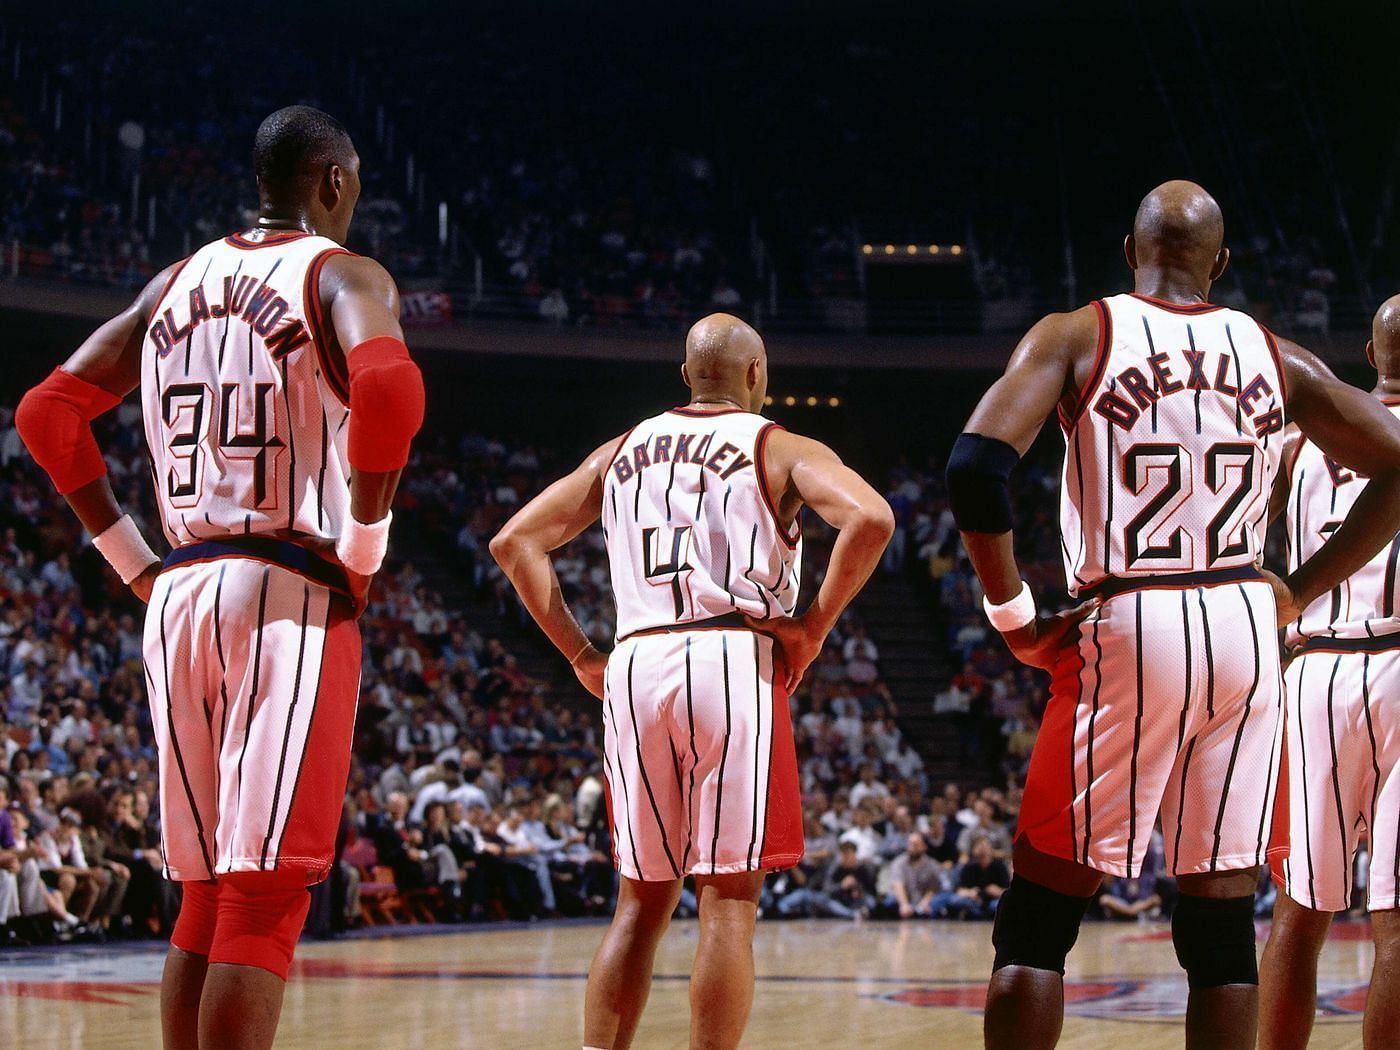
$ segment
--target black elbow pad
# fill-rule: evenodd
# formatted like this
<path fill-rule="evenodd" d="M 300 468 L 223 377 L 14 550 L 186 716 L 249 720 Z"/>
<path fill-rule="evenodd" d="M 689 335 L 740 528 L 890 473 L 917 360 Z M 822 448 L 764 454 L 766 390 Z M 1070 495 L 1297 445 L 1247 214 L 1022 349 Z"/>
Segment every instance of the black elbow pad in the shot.
<path fill-rule="evenodd" d="M 960 531 L 997 534 L 1011 531 L 1013 524 L 1008 480 L 1020 457 L 1015 448 L 1000 440 L 966 432 L 958 437 L 948 459 L 946 477 L 950 506 Z"/>

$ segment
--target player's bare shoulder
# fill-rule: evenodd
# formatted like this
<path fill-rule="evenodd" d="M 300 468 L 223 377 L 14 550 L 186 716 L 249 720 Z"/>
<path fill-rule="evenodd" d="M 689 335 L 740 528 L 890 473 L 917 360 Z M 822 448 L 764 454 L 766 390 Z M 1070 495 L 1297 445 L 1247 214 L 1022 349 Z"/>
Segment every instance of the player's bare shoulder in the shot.
<path fill-rule="evenodd" d="M 392 312 L 395 317 L 399 316 L 400 300 L 397 284 L 383 265 L 371 258 L 346 251 L 333 251 L 321 269 L 318 287 L 322 302 L 331 305 L 342 296 L 366 299 L 381 304 Z"/>

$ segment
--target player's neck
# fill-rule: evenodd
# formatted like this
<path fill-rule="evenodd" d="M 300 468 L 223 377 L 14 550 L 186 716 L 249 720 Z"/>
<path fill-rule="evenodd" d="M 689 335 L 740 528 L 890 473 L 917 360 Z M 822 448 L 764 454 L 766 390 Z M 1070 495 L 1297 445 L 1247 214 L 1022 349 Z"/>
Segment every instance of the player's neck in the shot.
<path fill-rule="evenodd" d="M 290 212 L 265 206 L 260 212 L 256 222 L 257 229 L 298 231 L 315 234 L 310 218 L 303 212 Z"/>
<path fill-rule="evenodd" d="M 1374 394 L 1379 397 L 1400 397 L 1400 376 L 1389 376 L 1383 374 L 1379 376 L 1377 384 L 1373 390 Z"/>
<path fill-rule="evenodd" d="M 725 395 L 714 394 L 694 395 L 690 401 L 688 407 L 701 411 L 724 411 L 729 410 L 748 411 L 748 409 L 738 398 Z"/>
<path fill-rule="evenodd" d="M 1137 294 L 1173 303 L 1186 305 L 1208 301 L 1208 283 L 1203 285 L 1198 277 L 1184 270 L 1168 267 L 1158 267 L 1140 266 L 1135 272 L 1134 289 Z"/>

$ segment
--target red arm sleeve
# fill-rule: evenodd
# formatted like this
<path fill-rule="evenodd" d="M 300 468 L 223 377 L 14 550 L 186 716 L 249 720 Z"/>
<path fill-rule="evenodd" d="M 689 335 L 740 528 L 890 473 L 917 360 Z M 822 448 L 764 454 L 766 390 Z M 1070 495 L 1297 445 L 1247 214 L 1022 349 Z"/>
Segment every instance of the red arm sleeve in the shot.
<path fill-rule="evenodd" d="M 42 382 L 27 393 L 16 410 L 15 424 L 21 438 L 38 464 L 45 469 L 60 494 L 67 495 L 106 475 L 107 469 L 91 429 L 91 420 L 121 403 L 120 398 L 59 368 L 55 370 Z"/>

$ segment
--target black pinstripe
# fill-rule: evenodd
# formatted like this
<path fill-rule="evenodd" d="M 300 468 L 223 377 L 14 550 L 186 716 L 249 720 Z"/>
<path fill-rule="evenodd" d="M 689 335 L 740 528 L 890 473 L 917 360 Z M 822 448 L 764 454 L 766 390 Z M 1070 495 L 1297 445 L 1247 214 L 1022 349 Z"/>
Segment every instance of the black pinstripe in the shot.
<path fill-rule="evenodd" d="M 1229 323 L 1224 325 L 1226 337 L 1231 349 L 1231 353 L 1235 366 L 1237 390 L 1243 390 L 1243 384 L 1240 360 L 1233 338 Z M 1235 397 L 1235 422 L 1237 434 L 1242 433 L 1242 409 L 1238 397 Z"/>
<path fill-rule="evenodd" d="M 1113 515 L 1114 475 L 1115 456 L 1114 451 L 1114 433 L 1112 420 L 1106 420 L 1106 459 L 1107 467 L 1106 500 L 1104 530 L 1104 571 L 1108 574 L 1112 574 L 1112 552 L 1111 535 Z M 1109 382 L 1109 392 L 1115 392 L 1117 383 L 1115 378 Z"/>
<path fill-rule="evenodd" d="M 263 569 L 260 593 L 253 664 L 252 678 L 248 700 L 248 711 L 245 726 L 245 733 L 237 766 L 236 811 L 241 811 L 241 791 L 243 776 L 243 767 L 256 706 L 260 673 L 260 662 L 266 611 L 266 604 L 270 573 L 270 566 Z"/>
<path fill-rule="evenodd" d="M 234 311 L 230 308 L 225 315 L 225 323 L 218 350 L 218 366 L 221 371 L 224 360 L 226 343 L 228 337 L 229 327 Z M 232 292 L 236 288 L 241 271 L 242 259 L 240 259 L 237 265 L 230 284 L 230 301 Z"/>
<path fill-rule="evenodd" d="M 268 825 L 259 861 L 259 869 L 264 870 L 275 826 L 295 713 L 300 693 L 309 620 L 310 586 L 303 582 L 303 606 L 301 616 L 301 628 L 293 691 L 288 711 L 270 811 Z M 308 740 L 310 733 L 310 726 L 308 722 Z M 302 764 L 299 760 L 298 771 Z"/>
<path fill-rule="evenodd" d="M 191 360 L 192 338 L 195 326 L 191 318 L 185 341 L 184 363 L 184 376 L 189 376 Z M 202 291 L 202 287 L 212 265 L 212 255 L 207 262 L 198 284 Z"/>
<path fill-rule="evenodd" d="M 687 842 L 683 859 L 683 867 L 688 867 L 688 856 L 692 846 L 694 827 L 694 794 L 695 772 L 698 761 L 698 751 L 696 742 L 693 703 L 692 674 L 690 650 L 691 638 L 687 635 L 685 641 L 685 672 L 687 717 L 690 736 L 690 746 L 692 759 L 686 803 Z"/>
<path fill-rule="evenodd" d="M 1378 749 L 1374 731 L 1370 703 L 1369 680 L 1369 665 L 1370 653 L 1363 654 L 1362 687 L 1363 707 L 1368 737 L 1371 749 L 1371 759 L 1373 770 L 1373 786 L 1370 810 L 1367 822 L 1368 835 L 1373 837 L 1376 833 L 1375 823 L 1381 775 L 1378 759 Z M 1400 866 L 1400 851 L 1397 851 L 1397 866 Z"/>
<path fill-rule="evenodd" d="M 1186 752 L 1182 765 L 1182 770 L 1180 779 L 1176 833 L 1174 838 L 1172 872 L 1175 877 L 1179 872 L 1181 835 L 1184 825 L 1184 815 L 1186 788 L 1191 760 L 1194 754 L 1197 738 L 1193 736 L 1187 746 Z"/>
<path fill-rule="evenodd" d="M 732 727 L 732 717 L 727 644 L 728 638 L 727 634 L 722 633 L 721 637 L 724 684 L 726 726 L 720 764 L 716 786 L 716 798 L 711 858 L 712 874 L 717 867 L 717 850 L 721 824 L 724 775 Z"/>
<path fill-rule="evenodd" d="M 635 661 L 636 649 L 634 645 L 629 657 L 627 668 L 627 697 L 630 717 L 632 723 L 634 743 L 640 776 L 661 838 L 662 846 L 675 877 L 680 877 L 681 871 L 675 860 L 669 844 L 666 825 L 661 816 L 647 772 L 640 743 L 640 737 L 635 708 L 633 685 L 633 666 Z"/>
<path fill-rule="evenodd" d="M 1071 852 L 1072 858 L 1080 855 L 1075 807 L 1075 802 L 1078 796 L 1077 777 L 1077 754 L 1075 743 L 1077 732 L 1079 707 L 1083 697 L 1084 687 L 1083 676 L 1087 666 L 1087 660 L 1083 651 L 1083 636 L 1076 642 L 1075 651 L 1081 662 L 1073 717 L 1071 723 L 1071 739 L 1069 748 L 1071 793 L 1070 792 L 1069 821 L 1072 848 Z"/>
<path fill-rule="evenodd" d="M 1304 481 L 1306 477 L 1306 469 L 1300 469 L 1294 491 L 1296 501 L 1294 514 L 1295 534 L 1293 550 L 1293 557 L 1299 563 L 1303 561 L 1302 532 L 1303 526 L 1302 497 Z M 1301 628 L 1302 619 L 1304 610 L 1300 610 L 1299 616 L 1294 623 Z"/>
<path fill-rule="evenodd" d="M 1076 505 L 1083 507 L 1084 485 L 1082 454 L 1080 448 L 1080 431 L 1076 428 L 1073 448 L 1079 495 Z M 1075 568 L 1075 579 L 1081 586 L 1086 584 L 1087 580 L 1080 573 L 1084 559 L 1087 543 L 1087 536 L 1081 519 L 1079 531 L 1080 537 L 1080 552 L 1079 563 Z"/>
<path fill-rule="evenodd" d="M 1276 676 L 1277 695 L 1279 702 L 1276 708 L 1274 735 L 1271 745 L 1270 759 L 1265 785 L 1265 792 L 1260 817 L 1256 850 L 1256 861 L 1262 863 L 1265 858 L 1265 828 L 1276 788 L 1275 776 L 1278 753 L 1282 739 L 1278 724 L 1283 718 L 1283 708 L 1286 696 L 1280 671 Z"/>
<path fill-rule="evenodd" d="M 318 475 L 317 492 L 317 504 L 318 528 L 324 528 L 324 493 L 325 479 L 328 463 L 329 432 L 328 421 L 325 414 L 324 407 L 321 409 L 321 464 Z"/>
<path fill-rule="evenodd" d="M 219 735 L 215 752 L 220 750 L 226 734 L 229 703 L 227 688 L 227 669 L 221 635 L 220 610 L 222 587 L 227 563 L 221 563 L 215 593 L 213 614 L 216 649 L 220 664 L 220 690 L 222 702 L 221 718 Z"/>
<path fill-rule="evenodd" d="M 1384 582 L 1383 616 L 1389 617 L 1394 615 L 1395 608 L 1397 569 L 1400 565 L 1400 535 L 1398 535 L 1391 545 Z"/>
<path fill-rule="evenodd" d="M 763 604 L 765 618 L 771 614 L 770 605 L 766 588 L 753 579 L 752 575 L 756 567 L 756 543 L 758 528 L 757 521 L 752 528 L 749 565 L 743 576 L 754 586 Z"/>
<path fill-rule="evenodd" d="M 699 471 L 699 488 L 694 515 L 697 523 L 701 521 L 701 515 L 704 499 L 706 492 L 706 471 L 702 465 Z M 712 440 L 714 435 L 712 431 L 711 438 Z"/>
<path fill-rule="evenodd" d="M 1185 680 L 1184 701 L 1179 723 L 1177 750 L 1179 754 L 1184 742 L 1192 689 L 1193 669 L 1189 609 L 1186 596 L 1187 592 L 1184 588 L 1181 593 L 1185 657 Z"/>
<path fill-rule="evenodd" d="M 726 532 L 725 539 L 725 566 L 723 583 L 726 592 L 732 601 L 734 597 L 731 585 L 732 559 L 732 547 Z M 727 507 L 732 490 L 732 486 L 727 486 L 722 506 L 722 518 L 727 517 Z"/>
<path fill-rule="evenodd" d="M 283 391 L 288 423 L 287 445 L 289 454 L 287 523 L 288 531 L 294 528 L 296 514 L 296 472 L 295 427 L 292 423 L 292 413 L 290 401 L 290 387 L 288 381 L 288 359 L 283 358 L 282 363 Z M 275 480 L 275 459 L 274 461 L 274 482 Z M 272 425 L 275 432 L 275 419 Z"/>
<path fill-rule="evenodd" d="M 299 766 L 287 807 L 288 820 L 283 822 L 282 830 L 278 837 L 277 850 L 277 859 L 274 863 L 274 869 L 280 865 L 282 843 L 285 838 L 290 817 L 294 811 L 296 799 L 305 765 L 304 760 Z M 312 697 L 312 708 L 308 723 L 308 737 L 314 726 L 320 697 L 320 682 L 318 674 L 317 688 Z M 332 602 L 328 596 L 325 619 L 323 627 L 323 639 L 328 639 L 332 609 Z M 325 652 L 323 640 L 322 668 L 324 668 Z"/>
<path fill-rule="evenodd" d="M 1234 739 L 1231 755 L 1227 767 L 1214 832 L 1214 840 L 1210 862 L 1210 871 L 1216 871 L 1221 843 L 1223 826 L 1234 772 L 1254 697 L 1257 691 L 1261 675 L 1261 655 L 1259 645 L 1257 623 L 1250 600 L 1243 584 L 1237 584 L 1238 590 L 1245 605 L 1250 627 L 1250 634 L 1254 656 L 1254 676 Z"/>
<path fill-rule="evenodd" d="M 1126 875 L 1132 877 L 1136 828 L 1136 794 L 1138 771 L 1138 758 L 1141 736 L 1141 728 L 1144 710 L 1143 640 L 1142 629 L 1142 595 L 1140 591 L 1135 595 L 1136 629 L 1136 670 L 1137 686 L 1136 690 L 1137 704 L 1130 772 L 1129 834 L 1127 846 Z"/>
<path fill-rule="evenodd" d="M 1349 896 L 1350 880 L 1350 871 L 1349 828 L 1345 818 L 1339 779 L 1339 765 L 1336 744 L 1334 709 L 1334 690 L 1335 680 L 1342 658 L 1340 653 L 1335 658 L 1332 674 L 1329 682 L 1327 704 L 1330 754 L 1331 752 L 1331 773 L 1338 826 L 1341 837 L 1342 886 Z"/>
<path fill-rule="evenodd" d="M 1098 637 L 1099 622 L 1096 617 L 1093 628 L 1093 642 L 1096 650 L 1095 671 L 1095 682 L 1088 731 L 1086 763 L 1086 785 L 1084 807 L 1084 819 L 1085 825 L 1083 855 L 1083 863 L 1088 865 L 1090 847 L 1092 836 L 1092 787 L 1094 779 L 1093 762 L 1093 750 L 1095 723 L 1099 708 L 1099 697 L 1102 680 L 1101 666 L 1102 650 Z"/>
<path fill-rule="evenodd" d="M 747 858 L 749 866 L 753 866 L 753 854 L 757 839 L 757 831 L 760 796 L 759 763 L 762 738 L 762 718 L 763 704 L 760 668 L 761 661 L 758 632 L 751 632 L 754 646 L 755 716 L 756 728 L 755 732 L 753 794 L 751 837 Z"/>
<path fill-rule="evenodd" d="M 1146 314 L 1142 314 L 1142 321 L 1148 345 L 1149 356 L 1156 356 L 1155 345 Z M 1158 432 L 1158 399 L 1154 398 L 1151 405 L 1151 429 L 1154 434 Z M 1153 371 L 1153 387 L 1154 391 L 1159 389 L 1155 371 Z"/>
<path fill-rule="evenodd" d="M 170 677 L 168 647 L 165 619 L 171 588 L 167 587 L 160 613 L 160 634 L 164 669 L 166 712 L 170 740 L 185 795 L 195 822 L 198 841 L 206 867 L 211 877 L 214 873 L 214 864 L 209 851 L 205 832 L 197 803 L 193 793 L 180 746 L 174 718 L 173 696 Z M 151 674 L 147 668 L 148 681 Z"/>
<path fill-rule="evenodd" d="M 671 499 L 671 492 L 674 485 L 676 468 L 676 461 L 673 455 L 671 461 L 668 482 L 664 496 L 666 512 L 666 519 L 668 523 L 672 520 Z M 640 478 L 638 484 L 638 491 L 640 491 Z"/>
<path fill-rule="evenodd" d="M 1317 901 L 1315 893 L 1315 878 L 1310 835 L 1311 824 L 1308 801 L 1306 744 L 1307 734 L 1299 731 L 1298 736 L 1300 750 L 1301 778 L 1304 812 L 1305 847 L 1307 856 L 1309 897 L 1312 907 L 1317 911 Z M 1306 660 L 1300 668 L 1298 696 L 1296 702 L 1300 726 L 1302 709 L 1301 698 L 1304 692 L 1303 685 L 1303 674 L 1307 665 Z"/>
<path fill-rule="evenodd" d="M 625 818 L 635 869 L 639 879 L 644 875 L 638 858 L 635 831 L 635 825 L 631 817 L 629 795 L 623 764 L 620 759 L 617 765 L 617 772 L 621 783 Z M 612 725 L 614 738 L 620 744 L 621 743 L 612 702 L 612 689 L 605 689 L 606 697 L 605 712 Z"/>
<path fill-rule="evenodd" d="M 1195 423 L 1197 436 L 1202 433 L 1201 401 L 1201 391 L 1197 388 L 1194 392 Z M 1196 346 L 1193 329 L 1190 323 L 1186 322 L 1185 326 L 1191 351 L 1194 353 L 1198 352 Z"/>
<path fill-rule="evenodd" d="M 1213 662 L 1213 651 L 1211 638 L 1209 618 L 1204 601 L 1203 588 L 1198 588 L 1196 592 L 1201 613 L 1202 620 L 1205 660 L 1207 675 L 1207 713 L 1209 718 L 1213 718 L 1215 714 L 1214 706 L 1215 694 L 1215 678 Z"/>

